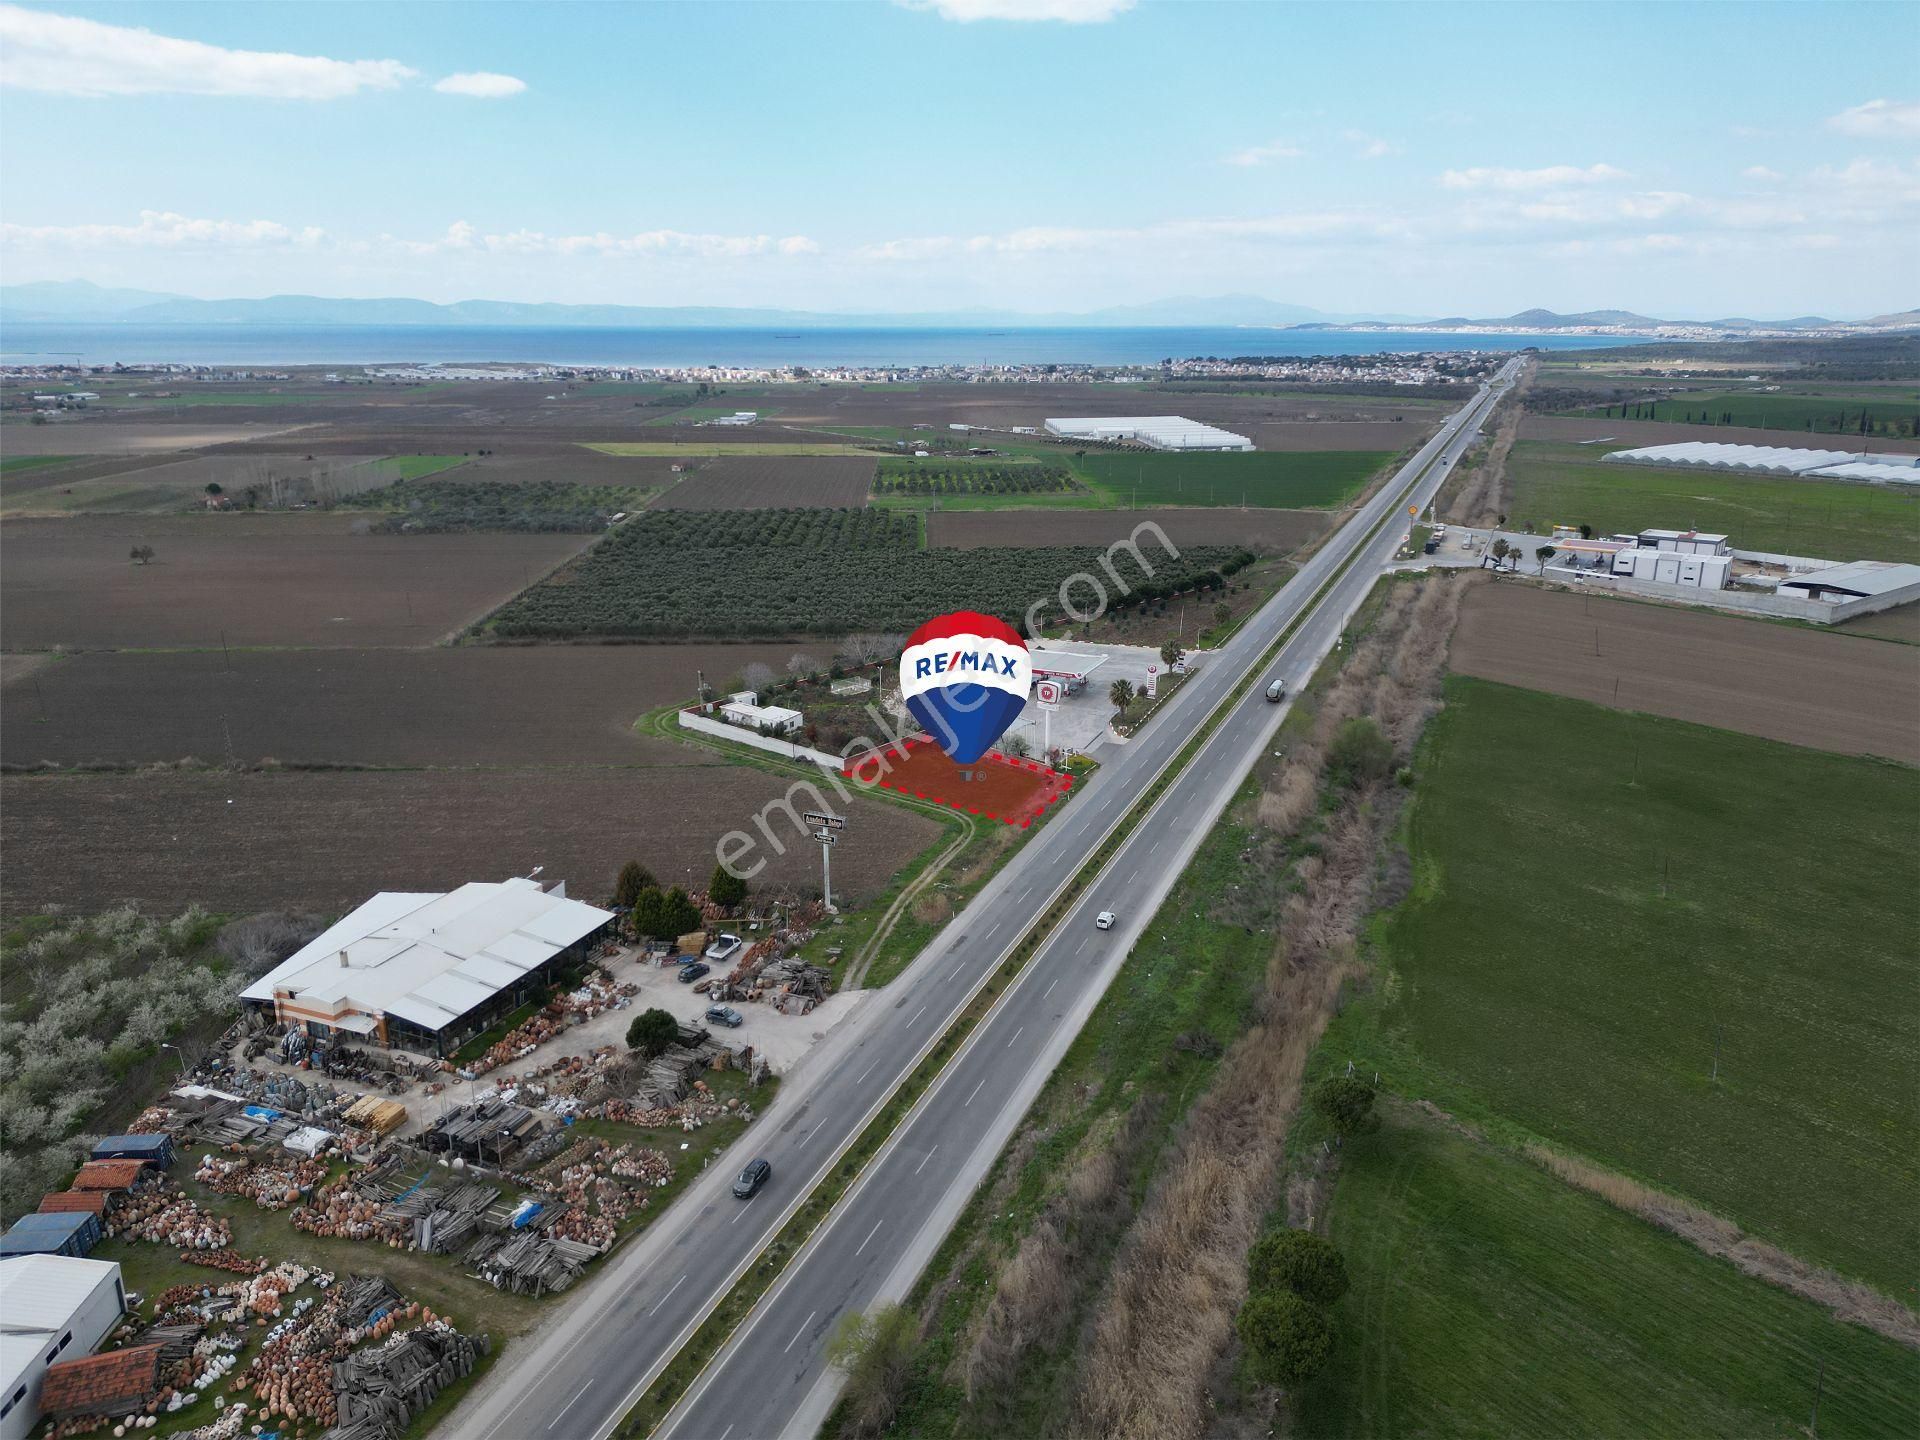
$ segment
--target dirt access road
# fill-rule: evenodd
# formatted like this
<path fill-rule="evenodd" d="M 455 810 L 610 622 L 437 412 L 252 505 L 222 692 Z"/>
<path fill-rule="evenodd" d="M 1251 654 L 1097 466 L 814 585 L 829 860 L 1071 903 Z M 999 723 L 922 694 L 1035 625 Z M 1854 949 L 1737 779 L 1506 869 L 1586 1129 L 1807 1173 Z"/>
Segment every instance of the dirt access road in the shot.
<path fill-rule="evenodd" d="M 1920 765 L 1920 650 L 1913 646 L 1502 581 L 1478 586 L 1464 604 L 1450 653 L 1453 671 L 1633 711 L 1655 714 L 1841 753 L 1870 754 Z"/>

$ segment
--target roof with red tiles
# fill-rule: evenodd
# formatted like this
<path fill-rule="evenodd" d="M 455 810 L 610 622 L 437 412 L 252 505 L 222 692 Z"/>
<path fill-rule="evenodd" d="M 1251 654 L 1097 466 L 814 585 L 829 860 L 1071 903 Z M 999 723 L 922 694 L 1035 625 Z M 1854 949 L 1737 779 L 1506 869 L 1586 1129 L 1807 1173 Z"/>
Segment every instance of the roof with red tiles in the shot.
<path fill-rule="evenodd" d="M 55 1364 L 47 1368 L 40 1398 L 41 1412 L 56 1416 L 106 1414 L 142 1404 L 159 1390 L 160 1344 L 150 1344 Z"/>
<path fill-rule="evenodd" d="M 131 1188 L 146 1169 L 145 1162 L 135 1159 L 89 1161 L 81 1167 L 71 1187 L 77 1190 L 115 1190 Z"/>
<path fill-rule="evenodd" d="M 103 1216 L 112 1196 L 106 1191 L 64 1191 L 51 1193 L 43 1197 L 38 1207 L 40 1213 L 61 1213 L 86 1211 Z"/>

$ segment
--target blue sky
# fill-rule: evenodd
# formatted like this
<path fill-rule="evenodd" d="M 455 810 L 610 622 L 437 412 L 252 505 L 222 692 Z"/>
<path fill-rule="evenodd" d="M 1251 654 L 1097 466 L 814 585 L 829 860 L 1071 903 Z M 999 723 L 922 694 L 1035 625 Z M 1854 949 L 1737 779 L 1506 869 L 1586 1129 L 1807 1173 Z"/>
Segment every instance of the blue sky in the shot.
<path fill-rule="evenodd" d="M 1330 310 L 1478 314 L 1616 306 L 1669 315 L 1867 314 L 1915 305 L 1920 213 L 1920 90 L 1911 68 L 1911 5 L 1258 5 L 1109 0 L 937 0 L 927 4 L 0 4 L 0 263 L 7 281 L 73 278 L 212 296 L 283 293 L 899 310 L 979 306 L 1069 311 L 1177 296 L 1246 292 Z"/>

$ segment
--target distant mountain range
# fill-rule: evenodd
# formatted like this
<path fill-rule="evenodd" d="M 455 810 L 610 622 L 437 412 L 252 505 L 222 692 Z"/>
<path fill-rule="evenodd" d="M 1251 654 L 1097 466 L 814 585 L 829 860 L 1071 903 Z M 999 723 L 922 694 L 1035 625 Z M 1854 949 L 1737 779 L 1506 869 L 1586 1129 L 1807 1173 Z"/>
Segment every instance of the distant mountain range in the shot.
<path fill-rule="evenodd" d="M 1546 333 L 1581 332 L 1638 333 L 1652 335 L 1667 333 L 1709 334 L 1733 337 L 1790 334 L 1862 333 L 1920 328 L 1920 310 L 1890 313 L 1858 321 L 1837 321 L 1813 315 L 1775 321 L 1729 318 L 1700 321 L 1659 319 L 1624 310 L 1603 310 L 1565 314 L 1537 308 L 1498 318 L 1447 317 L 1386 327 L 1373 322 L 1314 322 L 1294 327 L 1321 330 L 1425 329 L 1454 332 Z"/>
<path fill-rule="evenodd" d="M 1769 323 L 1738 318 L 1709 321 L 1668 321 L 1618 309 L 1562 314 L 1539 308 L 1489 320 L 1454 316 L 1437 319 L 1397 314 L 1341 315 L 1246 294 L 1174 298 L 1083 312 L 1036 313 L 982 309 L 912 313 L 836 313 L 759 308 L 586 305 L 475 300 L 444 304 L 409 298 L 339 298 L 296 295 L 210 300 L 143 290 L 104 288 L 83 280 L 0 285 L 0 323 L 67 322 L 142 325 L 321 326 L 507 326 L 528 327 L 825 329 L 829 328 L 1216 327 L 1517 332 L 1707 333 L 1730 336 L 1760 333 L 1852 333 L 1920 327 L 1920 311 L 1907 311 L 1853 323 L 1808 316 Z"/>
<path fill-rule="evenodd" d="M 185 325 L 393 325 L 666 328 L 893 328 L 1021 326 L 1288 326 L 1307 322 L 1403 324 L 1420 317 L 1378 314 L 1340 315 L 1245 295 L 1177 298 L 1086 312 L 1029 313 L 983 309 L 914 313 L 833 313 L 761 308 L 583 305 L 475 300 L 443 304 L 408 298 L 350 299 L 297 295 L 211 300 L 148 291 L 107 289 L 80 280 L 0 286 L 0 320 L 19 322 L 77 322 Z"/>

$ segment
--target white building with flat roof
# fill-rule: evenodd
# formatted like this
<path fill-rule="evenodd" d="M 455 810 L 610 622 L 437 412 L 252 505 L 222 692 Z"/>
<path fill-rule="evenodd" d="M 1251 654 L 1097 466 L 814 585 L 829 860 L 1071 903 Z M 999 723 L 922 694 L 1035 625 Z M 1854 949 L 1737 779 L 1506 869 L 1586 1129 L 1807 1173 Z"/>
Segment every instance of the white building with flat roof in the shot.
<path fill-rule="evenodd" d="M 1045 432 L 1059 437 L 1111 443 L 1132 443 L 1168 451 L 1253 451 L 1256 447 L 1251 439 L 1213 426 L 1178 416 L 1123 416 L 1049 419 L 1045 421 Z"/>
<path fill-rule="evenodd" d="M 531 878 L 517 877 L 501 882 L 470 882 L 451 892 L 380 892 L 242 992 L 243 1003 L 254 1012 L 297 1025 L 319 1040 L 347 1039 L 443 1055 L 548 988 L 569 961 L 586 957 L 614 914 L 566 897 L 563 884 L 547 889 Z"/>
<path fill-rule="evenodd" d="M 63 1256 L 27 1255 L 0 1260 L 0 1440 L 24 1440 L 40 1418 L 39 1392 L 49 1365 L 90 1355 L 120 1321 L 127 1307 L 119 1263 Z"/>

